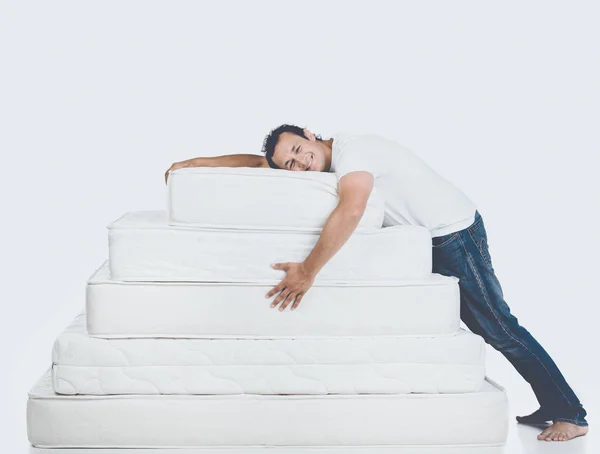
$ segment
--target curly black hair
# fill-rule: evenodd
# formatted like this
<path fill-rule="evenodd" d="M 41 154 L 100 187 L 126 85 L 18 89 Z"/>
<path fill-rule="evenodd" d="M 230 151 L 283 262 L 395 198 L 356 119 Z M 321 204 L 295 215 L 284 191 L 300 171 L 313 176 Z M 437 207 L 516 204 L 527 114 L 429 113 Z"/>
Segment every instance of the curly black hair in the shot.
<path fill-rule="evenodd" d="M 273 156 L 275 148 L 281 134 L 285 132 L 289 132 L 308 139 L 305 135 L 303 129 L 305 129 L 295 125 L 283 124 L 274 129 L 265 137 L 261 151 L 265 154 L 266 159 L 270 167 L 276 169 L 281 169 L 273 160 Z M 317 140 L 322 140 L 320 135 L 316 135 Z"/>

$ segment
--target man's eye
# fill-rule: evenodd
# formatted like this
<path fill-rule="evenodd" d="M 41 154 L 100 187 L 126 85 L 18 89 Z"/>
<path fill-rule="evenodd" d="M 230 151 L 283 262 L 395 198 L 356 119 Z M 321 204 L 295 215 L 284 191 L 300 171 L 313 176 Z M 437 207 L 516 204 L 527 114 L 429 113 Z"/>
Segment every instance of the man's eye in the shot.
<path fill-rule="evenodd" d="M 292 161 L 291 166 L 290 164 L 290 169 L 291 171 L 294 167 L 295 161 Z"/>

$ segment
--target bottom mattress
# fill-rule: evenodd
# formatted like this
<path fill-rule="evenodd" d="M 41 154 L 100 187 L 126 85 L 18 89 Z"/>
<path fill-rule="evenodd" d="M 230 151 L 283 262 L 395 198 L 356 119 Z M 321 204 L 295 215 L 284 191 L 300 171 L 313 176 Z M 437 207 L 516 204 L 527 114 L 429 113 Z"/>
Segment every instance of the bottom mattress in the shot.
<path fill-rule="evenodd" d="M 437 394 L 285 396 L 245 395 L 215 396 L 131 395 L 107 396 L 62 396 L 54 393 L 49 372 L 30 390 L 27 408 L 28 438 L 34 446 L 64 448 L 165 448 L 228 447 L 233 448 L 275 446 L 288 447 L 313 447 L 435 445 L 499 446 L 506 442 L 508 428 L 507 401 L 504 389 L 487 379 L 480 392 L 463 394 Z"/>
<path fill-rule="evenodd" d="M 90 337 L 85 330 L 85 314 L 81 314 L 55 341 L 53 351 L 53 389 L 60 394 L 373 394 L 477 392 L 481 387 L 485 376 L 485 344 L 482 338 L 463 329 L 453 335 L 303 339 L 168 339 L 164 338 L 108 339 Z"/>

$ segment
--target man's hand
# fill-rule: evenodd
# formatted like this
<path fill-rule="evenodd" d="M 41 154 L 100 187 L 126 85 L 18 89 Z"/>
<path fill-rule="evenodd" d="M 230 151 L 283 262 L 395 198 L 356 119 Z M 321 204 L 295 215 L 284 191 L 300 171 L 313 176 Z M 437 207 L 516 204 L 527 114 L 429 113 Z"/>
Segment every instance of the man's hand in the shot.
<path fill-rule="evenodd" d="M 165 183 L 167 183 L 169 175 L 170 172 L 181 168 L 190 167 L 191 165 L 191 161 L 193 160 L 188 160 L 184 161 L 178 162 L 173 163 L 170 167 L 165 173 Z"/>
<path fill-rule="evenodd" d="M 274 308 L 280 304 L 279 311 L 285 310 L 288 305 L 292 303 L 291 311 L 297 308 L 306 292 L 311 288 L 315 278 L 315 274 L 309 271 L 303 263 L 297 263 L 289 262 L 287 263 L 279 263 L 271 265 L 272 268 L 286 271 L 286 277 L 276 286 L 267 293 L 266 298 L 269 298 L 278 293 L 280 293 L 269 307 Z"/>

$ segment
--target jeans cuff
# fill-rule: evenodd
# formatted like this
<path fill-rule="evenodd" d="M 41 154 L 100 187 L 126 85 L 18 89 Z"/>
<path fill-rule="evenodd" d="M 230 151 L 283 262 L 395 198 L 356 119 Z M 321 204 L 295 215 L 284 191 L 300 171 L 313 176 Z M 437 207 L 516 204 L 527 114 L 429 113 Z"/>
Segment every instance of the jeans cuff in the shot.
<path fill-rule="evenodd" d="M 578 426 L 586 427 L 588 425 L 587 421 L 579 419 L 558 418 L 557 418 L 553 418 L 552 421 L 555 422 L 566 422 L 574 424 Z"/>

